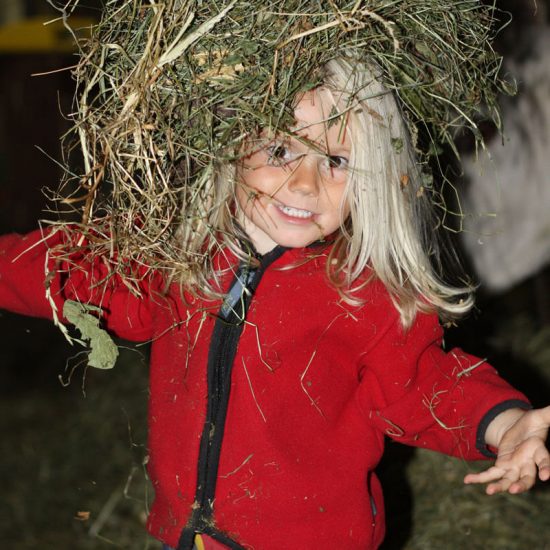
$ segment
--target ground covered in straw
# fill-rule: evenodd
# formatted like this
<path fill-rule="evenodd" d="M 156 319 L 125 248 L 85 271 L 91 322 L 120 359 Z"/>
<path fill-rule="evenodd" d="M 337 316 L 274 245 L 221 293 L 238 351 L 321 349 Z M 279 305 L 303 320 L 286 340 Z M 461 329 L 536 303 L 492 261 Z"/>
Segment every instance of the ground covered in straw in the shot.
<path fill-rule="evenodd" d="M 83 384 L 83 368 L 76 369 L 69 387 L 63 388 L 54 377 L 63 370 L 62 356 L 56 349 L 66 345 L 57 336 L 49 338 L 49 345 L 36 345 L 35 361 L 45 364 L 34 379 L 22 382 L 18 373 L 3 384 L 0 405 L 0 425 L 3 436 L 0 441 L 0 542 L 11 550 L 50 549 L 71 549 L 100 550 L 114 548 L 159 550 L 159 545 L 145 535 L 144 522 L 151 496 L 143 466 L 147 459 L 146 434 L 147 366 L 144 351 L 123 350 L 119 362 L 113 371 L 89 371 Z M 528 494 L 514 497 L 506 495 L 487 498 L 480 487 L 463 487 L 461 480 L 465 473 L 481 466 L 427 452 L 415 451 L 393 444 L 381 469 L 388 501 L 388 540 L 383 550 L 478 549 L 489 550 L 550 549 L 550 487 L 539 486 Z M 550 381 L 550 327 L 545 328 L 523 309 L 529 305 L 524 292 L 531 296 L 530 287 L 516 292 L 513 308 L 508 307 L 505 300 L 494 300 L 486 306 L 486 313 L 475 325 L 467 324 L 455 337 L 467 342 L 464 347 L 491 358 L 502 366 L 506 376 L 530 394 L 536 405 L 548 400 Z M 11 327 L 9 337 L 23 334 L 25 348 L 31 347 L 36 328 L 25 331 L 31 321 L 9 317 Z M 21 365 L 22 350 L 16 358 L 2 351 L 1 362 Z M 29 364 L 29 372 L 38 372 Z"/>

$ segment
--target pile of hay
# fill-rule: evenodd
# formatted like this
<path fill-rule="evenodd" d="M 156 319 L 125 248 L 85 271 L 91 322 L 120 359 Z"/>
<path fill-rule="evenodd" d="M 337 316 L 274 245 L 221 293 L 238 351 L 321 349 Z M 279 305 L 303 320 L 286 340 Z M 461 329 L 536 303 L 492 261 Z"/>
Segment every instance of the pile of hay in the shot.
<path fill-rule="evenodd" d="M 457 128 L 466 126 L 481 141 L 477 123 L 481 112 L 498 124 L 495 96 L 507 88 L 498 75 L 501 59 L 491 48 L 494 31 L 495 9 L 476 0 L 416 0 L 382 1 L 286 0 L 205 2 L 201 0 L 109 0 L 90 40 L 81 45 L 81 60 L 74 73 L 78 86 L 72 147 L 77 146 L 82 154 L 83 174 L 68 172 L 59 201 L 79 211 L 83 230 L 92 229 L 91 247 L 117 257 L 178 272 L 197 269 L 204 262 L 203 235 L 217 231 L 209 216 L 212 198 L 208 183 L 217 163 L 234 159 L 244 138 L 262 127 L 283 131 L 292 120 L 292 103 L 296 93 L 317 86 L 320 66 L 336 55 L 371 60 L 380 68 L 384 83 L 397 96 L 426 173 L 429 158 L 439 152 L 442 144 L 452 145 L 452 137 Z M 79 0 L 68 2 L 73 10 Z"/>

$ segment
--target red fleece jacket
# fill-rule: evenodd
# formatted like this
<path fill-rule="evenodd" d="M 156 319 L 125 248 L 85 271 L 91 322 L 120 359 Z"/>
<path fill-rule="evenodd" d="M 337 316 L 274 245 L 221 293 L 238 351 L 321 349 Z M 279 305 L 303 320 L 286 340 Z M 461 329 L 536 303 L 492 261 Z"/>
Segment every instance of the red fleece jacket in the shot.
<path fill-rule="evenodd" d="M 149 430 L 150 460 L 148 468 L 157 495 L 147 524 L 151 534 L 176 548 L 183 528 L 205 532 L 235 548 L 278 550 L 282 548 L 328 549 L 340 548 L 375 549 L 385 535 L 382 491 L 373 471 L 382 456 L 385 435 L 406 444 L 428 448 L 468 459 L 483 459 L 483 442 L 476 447 L 477 430 L 493 412 L 527 399 L 502 380 L 490 365 L 457 349 L 445 353 L 441 348 L 442 331 L 435 315 L 419 314 L 411 329 L 404 331 L 385 288 L 376 281 L 361 290 L 362 307 L 347 306 L 326 282 L 323 249 L 311 260 L 312 250 L 286 250 L 262 273 L 236 343 L 228 385 L 228 401 L 222 442 L 215 452 L 210 447 L 214 423 L 204 432 L 207 413 L 213 402 L 207 379 L 210 363 L 225 352 L 211 344 L 221 302 L 194 300 L 174 284 L 165 292 L 159 277 L 144 278 L 139 284 L 140 297 L 114 276 L 108 277 L 107 261 L 74 254 L 72 268 L 62 263 L 50 276 L 52 295 L 61 312 L 64 299 L 72 298 L 102 306 L 104 326 L 117 336 L 136 341 L 151 340 Z M 14 235 L 0 238 L 0 307 L 28 315 L 52 317 L 51 307 L 45 297 L 45 253 L 59 239 L 55 235 L 40 243 L 41 235 L 37 232 L 25 237 Z M 196 502 L 204 483 L 214 486 L 214 498 L 208 502 Z M 234 276 L 228 271 L 223 284 L 228 289 Z M 201 519 L 202 508 L 209 509 L 208 521 Z"/>

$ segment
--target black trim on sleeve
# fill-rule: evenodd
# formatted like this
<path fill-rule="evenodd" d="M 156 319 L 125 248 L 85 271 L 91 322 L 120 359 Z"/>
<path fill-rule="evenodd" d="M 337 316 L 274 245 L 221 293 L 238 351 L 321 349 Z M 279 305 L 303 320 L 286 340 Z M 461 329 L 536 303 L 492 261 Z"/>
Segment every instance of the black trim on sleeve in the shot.
<path fill-rule="evenodd" d="M 527 402 L 515 399 L 511 399 L 503 402 L 495 406 L 488 411 L 481 420 L 478 426 L 476 437 L 476 448 L 480 453 L 489 458 L 495 458 L 496 454 L 489 450 L 485 440 L 486 431 L 490 423 L 501 413 L 512 408 L 519 408 L 525 410 L 532 409 L 532 406 Z"/>

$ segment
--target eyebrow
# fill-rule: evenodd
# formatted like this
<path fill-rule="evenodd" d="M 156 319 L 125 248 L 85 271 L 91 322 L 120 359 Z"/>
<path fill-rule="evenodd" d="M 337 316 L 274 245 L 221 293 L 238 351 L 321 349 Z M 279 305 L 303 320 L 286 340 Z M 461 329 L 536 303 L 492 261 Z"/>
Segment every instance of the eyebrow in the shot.
<path fill-rule="evenodd" d="M 288 136 L 290 139 L 294 139 L 299 142 L 305 145 L 315 149 L 323 154 L 329 153 L 333 150 L 337 150 L 344 149 L 351 152 L 351 143 L 344 145 L 345 135 L 344 135 L 343 139 L 339 139 L 332 147 L 328 147 L 326 140 L 327 133 L 323 132 L 319 137 L 319 139 L 315 140 L 311 139 L 307 136 L 302 136 L 294 134 L 294 133 Z"/>
<path fill-rule="evenodd" d="M 270 136 L 266 128 L 262 129 L 260 135 L 257 139 L 257 147 L 253 147 L 249 154 L 253 154 L 260 151 L 274 141 L 279 140 L 283 142 L 291 140 L 295 140 L 304 145 L 315 150 L 317 153 L 330 156 L 333 150 L 338 152 L 341 148 L 351 153 L 351 142 L 344 146 L 343 144 L 348 134 L 349 125 L 343 121 L 340 127 L 336 145 L 332 147 L 328 148 L 326 142 L 326 138 L 329 128 L 327 128 L 325 119 L 297 126 L 290 127 L 286 130 L 281 130 Z M 319 124 L 323 124 L 325 128 L 320 134 L 318 140 L 310 139 L 307 135 L 309 129 Z M 306 134 L 305 136 L 299 135 L 300 130 Z"/>

